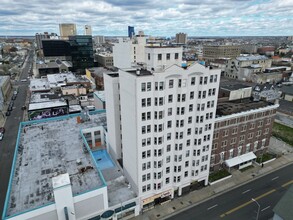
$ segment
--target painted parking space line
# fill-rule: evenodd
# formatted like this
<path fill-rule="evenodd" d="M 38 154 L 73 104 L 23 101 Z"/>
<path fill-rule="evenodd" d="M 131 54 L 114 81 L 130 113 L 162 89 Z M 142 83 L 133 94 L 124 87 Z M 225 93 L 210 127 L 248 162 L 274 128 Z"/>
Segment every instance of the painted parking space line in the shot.
<path fill-rule="evenodd" d="M 207 209 L 208 210 L 212 209 L 218 206 L 218 204 L 217 204 L 213 206 L 212 206 Z"/>
<path fill-rule="evenodd" d="M 275 177 L 271 179 L 272 181 L 278 179 L 280 177 L 278 176 L 276 177 Z"/>
<path fill-rule="evenodd" d="M 262 211 L 262 212 L 270 208 L 270 206 L 268 206 L 260 211 Z"/>
<path fill-rule="evenodd" d="M 252 190 L 250 189 L 247 190 L 241 193 L 244 194 L 248 192 Z"/>

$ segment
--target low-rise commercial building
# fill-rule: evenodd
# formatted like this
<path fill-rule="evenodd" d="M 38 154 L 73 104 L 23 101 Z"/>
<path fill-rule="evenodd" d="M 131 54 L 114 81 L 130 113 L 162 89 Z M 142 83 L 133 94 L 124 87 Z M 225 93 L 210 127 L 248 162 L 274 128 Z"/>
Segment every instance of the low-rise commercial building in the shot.
<path fill-rule="evenodd" d="M 117 220 L 123 216 L 129 218 L 139 214 L 138 201 L 135 194 L 121 173 L 120 169 L 107 152 L 107 145 L 106 116 L 105 111 L 96 112 L 63 116 L 56 118 L 35 121 L 23 122 L 20 125 L 12 168 L 2 219 L 19 220 L 32 220 L 36 219 L 49 220 L 61 220 L 110 219 Z"/>
<path fill-rule="evenodd" d="M 237 57 L 234 59 L 227 60 L 225 71 L 224 73 L 225 77 L 233 78 L 234 79 L 238 79 L 246 81 L 251 81 L 252 77 L 253 74 L 257 74 L 266 70 L 264 69 L 271 67 L 272 62 L 273 61 L 265 56 L 257 55 L 250 55 L 248 56 L 241 56 Z"/>
<path fill-rule="evenodd" d="M 210 61 L 211 61 L 215 59 L 230 58 L 235 58 L 240 55 L 241 49 L 240 45 L 204 45 L 203 48 L 203 59 Z"/>
<path fill-rule="evenodd" d="M 105 67 L 109 67 L 114 66 L 113 61 L 113 55 L 109 53 L 102 53 L 98 54 L 95 54 L 95 58 L 99 66 Z"/>

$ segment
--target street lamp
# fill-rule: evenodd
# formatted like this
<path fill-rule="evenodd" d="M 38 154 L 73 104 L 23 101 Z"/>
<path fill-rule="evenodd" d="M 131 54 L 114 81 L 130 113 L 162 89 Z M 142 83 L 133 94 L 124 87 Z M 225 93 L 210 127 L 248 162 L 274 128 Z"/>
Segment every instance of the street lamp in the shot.
<path fill-rule="evenodd" d="M 255 202 L 258 206 L 258 208 L 256 220 L 258 220 L 259 216 L 260 209 L 260 205 L 257 201 L 257 199 L 256 201 L 253 197 L 251 200 Z"/>

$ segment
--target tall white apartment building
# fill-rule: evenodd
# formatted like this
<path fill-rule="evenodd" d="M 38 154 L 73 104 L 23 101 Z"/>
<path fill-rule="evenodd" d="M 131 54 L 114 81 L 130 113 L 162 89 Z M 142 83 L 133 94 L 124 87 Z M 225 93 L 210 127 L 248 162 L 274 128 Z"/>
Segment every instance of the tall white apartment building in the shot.
<path fill-rule="evenodd" d="M 114 66 L 118 67 L 119 68 L 129 68 L 135 63 L 144 63 L 146 59 L 145 56 L 145 46 L 147 45 L 146 40 L 146 36 L 142 35 L 138 35 L 140 36 L 136 36 L 134 39 L 124 38 L 125 39 L 121 38 L 118 39 L 118 43 L 114 43 L 113 50 L 113 58 Z"/>
<path fill-rule="evenodd" d="M 129 69 L 119 70 L 119 73 L 105 74 L 104 78 L 105 84 L 108 137 L 111 150 L 115 155 L 116 159 L 122 159 L 124 173 L 132 188 L 137 194 L 140 200 L 141 208 L 146 209 L 156 204 L 173 198 L 175 194 L 179 195 L 190 190 L 195 183 L 208 184 L 208 179 L 211 149 L 219 84 L 220 70 L 211 69 L 197 63 L 184 69 L 176 63 L 166 68 L 158 68 L 158 66 L 148 66 L 148 69 Z M 156 65 L 158 57 L 156 53 L 159 48 L 155 48 L 150 55 L 150 63 Z M 162 47 L 160 54 L 166 54 L 170 53 L 170 57 L 175 57 L 176 52 Z M 119 138 L 123 138 L 119 147 Z M 113 104 L 119 100 L 120 105 Z"/>

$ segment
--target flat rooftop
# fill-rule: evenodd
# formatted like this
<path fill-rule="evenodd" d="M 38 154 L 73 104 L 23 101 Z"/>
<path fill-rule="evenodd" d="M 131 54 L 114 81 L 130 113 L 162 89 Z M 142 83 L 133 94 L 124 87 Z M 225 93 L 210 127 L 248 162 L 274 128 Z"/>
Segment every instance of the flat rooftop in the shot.
<path fill-rule="evenodd" d="M 94 95 L 98 98 L 103 102 L 105 102 L 105 91 L 96 91 L 95 90 Z"/>
<path fill-rule="evenodd" d="M 240 84 L 232 84 L 228 85 L 230 84 L 225 85 L 221 85 L 220 88 L 225 90 L 232 91 L 241 89 L 246 88 L 253 87 L 251 86 L 250 86 L 242 84 L 238 83 Z"/>
<path fill-rule="evenodd" d="M 119 70 L 115 67 L 108 68 L 102 67 L 92 67 L 88 69 L 93 75 L 103 77 L 103 73 L 113 73 L 118 71 Z"/>
<path fill-rule="evenodd" d="M 241 101 L 237 100 L 236 101 L 232 101 L 218 102 L 216 113 L 217 117 L 219 117 L 233 114 L 247 111 L 264 107 L 271 105 L 273 105 L 273 103 L 269 103 L 264 101 L 260 101 L 256 102 L 250 101 L 250 99 L 242 99 Z"/>
<path fill-rule="evenodd" d="M 28 109 L 29 111 L 32 110 L 42 109 L 49 108 L 65 106 L 67 106 L 67 102 L 64 100 L 65 101 L 57 100 L 52 100 L 54 101 L 41 102 L 37 103 L 33 103 L 29 104 L 29 108 Z"/>
<path fill-rule="evenodd" d="M 268 60 L 268 57 L 267 57 L 263 55 L 251 55 L 247 56 L 240 56 L 236 58 L 238 61 L 247 61 L 262 60 Z"/>
<path fill-rule="evenodd" d="M 127 72 L 137 76 L 148 76 L 153 75 L 152 72 L 144 69 L 140 69 L 139 71 L 135 70 L 124 70 Z"/>
<path fill-rule="evenodd" d="M 80 129 L 100 126 L 104 126 L 106 122 L 106 113 L 104 112 L 94 112 L 90 116 L 91 120 L 83 123 L 77 123 L 76 115 L 65 116 L 52 119 L 53 120 L 42 120 L 22 123 L 17 142 L 17 155 L 14 159 L 15 171 L 9 186 L 11 190 L 7 205 L 6 216 L 10 216 L 21 212 L 36 208 L 49 203 L 54 202 L 53 194 L 52 177 L 65 173 L 69 174 L 72 187 L 73 195 L 75 195 L 104 186 L 104 183 L 100 174 L 91 158 L 90 154 L 83 151 L 83 143 L 80 133 Z M 77 159 L 81 159 L 81 165 L 76 164 Z"/>
<path fill-rule="evenodd" d="M 39 79 L 31 79 L 30 82 L 30 89 L 32 92 L 37 91 L 50 90 L 50 85 L 47 79 L 46 78 L 43 78 Z"/>

